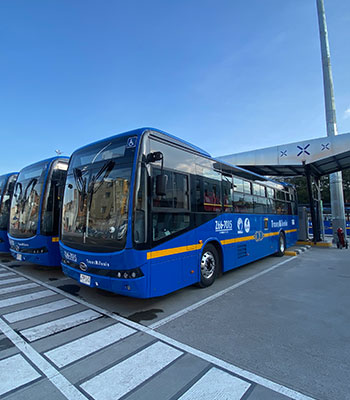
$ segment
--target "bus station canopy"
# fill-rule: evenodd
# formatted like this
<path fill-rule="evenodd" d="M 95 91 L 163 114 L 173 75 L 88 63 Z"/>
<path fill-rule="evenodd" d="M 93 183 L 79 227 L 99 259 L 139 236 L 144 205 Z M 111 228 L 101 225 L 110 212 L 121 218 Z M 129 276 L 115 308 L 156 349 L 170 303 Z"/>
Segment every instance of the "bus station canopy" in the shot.
<path fill-rule="evenodd" d="M 240 153 L 216 157 L 220 160 L 249 170 L 264 176 L 293 176 L 304 175 L 306 166 L 312 175 L 319 177 L 345 169 L 350 167 L 350 133 L 346 133 L 330 137 L 325 137 L 297 142 Z"/>

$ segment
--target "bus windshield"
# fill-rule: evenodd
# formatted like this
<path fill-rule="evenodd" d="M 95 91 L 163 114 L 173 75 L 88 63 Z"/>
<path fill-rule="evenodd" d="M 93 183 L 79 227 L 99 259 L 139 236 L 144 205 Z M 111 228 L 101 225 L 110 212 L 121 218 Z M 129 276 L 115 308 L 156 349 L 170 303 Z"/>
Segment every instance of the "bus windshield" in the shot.
<path fill-rule="evenodd" d="M 10 210 L 10 206 L 12 191 L 14 183 L 17 177 L 17 173 L 9 177 L 6 185 L 6 176 L 3 183 L 3 178 L 0 178 L 0 202 L 1 200 L 0 207 L 0 230 L 7 230 L 8 226 L 9 216 Z"/>
<path fill-rule="evenodd" d="M 48 162 L 42 162 L 23 169 L 20 173 L 17 180 L 14 191 L 11 204 L 11 208 L 9 228 L 9 232 L 11 236 L 21 238 L 28 238 L 36 235 L 39 215 L 40 201 L 44 180 L 46 170 L 48 166 Z"/>
<path fill-rule="evenodd" d="M 135 146 L 128 147 L 127 136 L 96 144 L 83 149 L 73 154 L 69 166 L 65 189 L 62 219 L 62 242 L 70 247 L 82 250 L 90 251 L 109 252 L 121 250 L 125 247 L 126 239 L 131 173 L 135 150 Z"/>

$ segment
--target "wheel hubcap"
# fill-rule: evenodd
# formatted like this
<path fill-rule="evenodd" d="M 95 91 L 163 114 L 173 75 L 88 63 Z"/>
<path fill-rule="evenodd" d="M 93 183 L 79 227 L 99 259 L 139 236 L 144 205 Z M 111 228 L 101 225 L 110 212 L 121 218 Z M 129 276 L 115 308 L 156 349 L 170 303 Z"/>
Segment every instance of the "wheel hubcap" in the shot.
<path fill-rule="evenodd" d="M 213 276 L 216 267 L 215 258 L 213 254 L 211 252 L 207 251 L 202 255 L 201 264 L 201 274 L 203 278 L 209 279 Z"/>
<path fill-rule="evenodd" d="M 281 236 L 280 239 L 280 251 L 283 252 L 284 252 L 285 248 L 283 236 Z"/>

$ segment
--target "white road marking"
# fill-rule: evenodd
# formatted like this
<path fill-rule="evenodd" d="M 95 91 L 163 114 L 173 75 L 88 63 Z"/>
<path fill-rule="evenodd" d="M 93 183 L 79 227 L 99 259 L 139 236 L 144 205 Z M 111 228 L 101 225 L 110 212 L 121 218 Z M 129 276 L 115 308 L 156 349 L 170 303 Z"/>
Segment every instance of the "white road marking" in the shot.
<path fill-rule="evenodd" d="M 19 291 L 31 288 L 38 287 L 39 285 L 35 283 L 30 283 L 26 284 L 18 285 L 14 286 L 0 289 L 0 295 L 3 294 L 13 293 Z"/>
<path fill-rule="evenodd" d="M 16 274 L 12 272 L 8 272 L 4 273 L 6 272 L 3 273 L 1 269 L 0 274 L 0 278 L 11 276 L 16 276 Z M 3 271 L 8 271 L 4 269 Z"/>
<path fill-rule="evenodd" d="M 87 307 L 135 329 L 154 337 L 172 346 L 175 346 L 183 351 L 198 357 L 214 365 L 244 378 L 274 391 L 295 400 L 317 400 L 280 384 L 279 384 L 255 374 L 208 354 L 170 338 L 150 328 L 134 322 L 122 317 L 118 316 L 111 312 L 95 305 L 91 304 L 86 301 L 69 294 L 60 289 L 51 286 L 46 283 L 31 277 L 16 270 L 16 274 L 23 276 L 49 289 L 53 290 L 57 293 L 76 301 Z M 33 350 L 27 343 L 23 341 L 29 349 Z M 296 258 L 289 258 L 286 262 L 294 260 Z M 9 270 L 5 265 L 0 264 L 1 265 Z M 273 267 L 282 265 L 280 263 Z M 69 397 L 73 400 L 76 397 Z M 59 376 L 63 378 L 60 374 Z"/>
<path fill-rule="evenodd" d="M 148 327 L 152 329 L 156 329 L 194 310 L 224 295 L 229 292 L 242 286 L 262 276 L 283 265 L 293 260 L 293 258 L 289 258 L 277 264 L 276 264 L 269 268 L 246 279 L 235 284 L 212 295 L 179 311 L 154 323 Z"/>
<path fill-rule="evenodd" d="M 21 354 L 16 354 L 16 355 L 0 360 L 0 374 L 1 378 L 0 383 L 0 396 L 23 385 L 33 381 L 41 376 L 24 358 Z"/>
<path fill-rule="evenodd" d="M 46 297 L 55 295 L 58 294 L 51 290 L 44 290 L 42 291 L 41 291 L 25 295 L 14 297 L 0 301 L 0 308 L 14 305 Z"/>
<path fill-rule="evenodd" d="M 212 368 L 187 391 L 177 400 L 240 400 L 249 388 L 251 386 L 249 383 L 216 368 Z"/>
<path fill-rule="evenodd" d="M 49 351 L 44 354 L 59 367 L 61 368 L 90 354 L 119 341 L 120 340 L 138 331 L 119 323 L 118 323 L 73 341 Z"/>
<path fill-rule="evenodd" d="M 57 301 L 34 307 L 14 312 L 3 315 L 3 316 L 8 322 L 12 323 L 20 321 L 26 319 L 41 315 L 55 311 L 69 307 L 78 304 L 69 299 L 63 299 Z"/>
<path fill-rule="evenodd" d="M 9 326 L 0 318 L 0 330 L 4 333 L 7 338 L 11 340 L 20 351 L 48 378 L 67 399 L 72 400 L 87 400 L 87 398 L 74 386 L 62 375 L 46 360 L 24 340 Z M 17 371 L 16 367 L 14 370 Z M 12 372 L 13 375 L 13 369 Z"/>
<path fill-rule="evenodd" d="M 92 310 L 86 310 L 81 312 L 43 324 L 39 325 L 20 331 L 21 334 L 30 342 L 56 333 L 78 325 L 91 321 L 97 318 L 101 317 L 101 314 L 96 312 Z"/>
<path fill-rule="evenodd" d="M 139 352 L 97 376 L 79 386 L 83 389 L 95 400 L 118 400 L 130 391 L 138 386 L 171 363 L 184 353 L 161 342 L 156 343 Z"/>
<path fill-rule="evenodd" d="M 0 286 L 4 285 L 18 282 L 27 281 L 27 279 L 22 277 L 19 277 L 15 278 L 8 279 L 2 280 L 0 280 Z"/>

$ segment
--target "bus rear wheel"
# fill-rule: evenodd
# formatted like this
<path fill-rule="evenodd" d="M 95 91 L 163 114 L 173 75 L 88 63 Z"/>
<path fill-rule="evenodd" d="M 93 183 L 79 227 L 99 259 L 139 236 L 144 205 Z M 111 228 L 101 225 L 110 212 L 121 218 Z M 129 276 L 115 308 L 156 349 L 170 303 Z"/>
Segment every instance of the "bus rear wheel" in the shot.
<path fill-rule="evenodd" d="M 283 232 L 282 231 L 279 235 L 278 244 L 278 251 L 276 252 L 276 256 L 281 257 L 284 255 L 286 247 L 286 243 L 285 236 Z"/>
<path fill-rule="evenodd" d="M 202 288 L 210 286 L 214 282 L 216 277 L 217 277 L 220 266 L 219 256 L 215 246 L 211 244 L 207 244 L 203 250 L 200 262 L 200 281 L 197 285 Z"/>

